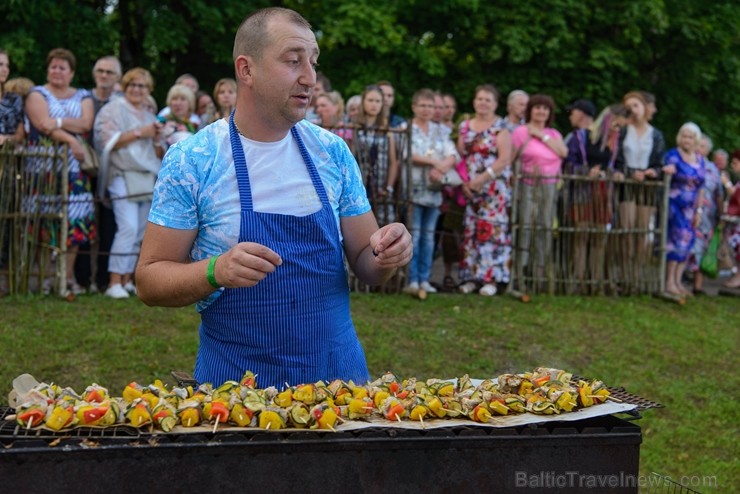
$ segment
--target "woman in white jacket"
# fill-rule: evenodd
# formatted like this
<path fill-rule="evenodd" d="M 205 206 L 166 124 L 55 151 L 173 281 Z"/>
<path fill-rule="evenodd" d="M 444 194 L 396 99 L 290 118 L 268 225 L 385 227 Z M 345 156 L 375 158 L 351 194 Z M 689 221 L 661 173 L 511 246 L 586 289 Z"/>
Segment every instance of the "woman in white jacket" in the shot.
<path fill-rule="evenodd" d="M 148 97 L 153 88 L 153 79 L 147 70 L 135 67 L 124 74 L 121 81 L 124 97 L 112 100 L 100 110 L 95 121 L 95 134 L 96 148 L 103 150 L 101 173 L 99 180 L 99 195 L 107 189 L 111 199 L 117 227 L 112 246 L 109 264 L 110 282 L 105 294 L 113 298 L 127 298 L 135 289 L 132 278 L 151 203 L 151 196 L 163 153 L 160 137 L 162 125 L 147 108 Z"/>

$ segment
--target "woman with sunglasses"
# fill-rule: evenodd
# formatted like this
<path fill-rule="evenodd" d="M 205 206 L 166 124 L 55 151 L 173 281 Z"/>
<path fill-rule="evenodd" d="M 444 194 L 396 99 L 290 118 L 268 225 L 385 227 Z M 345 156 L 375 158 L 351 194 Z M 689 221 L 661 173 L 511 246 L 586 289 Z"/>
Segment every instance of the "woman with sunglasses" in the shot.
<path fill-rule="evenodd" d="M 99 188 L 107 187 L 111 199 L 117 227 L 111 250 L 109 264 L 110 282 L 105 294 L 112 298 L 128 298 L 130 293 L 134 293 L 133 274 L 151 203 L 151 196 L 140 190 L 140 183 L 151 184 L 151 193 L 161 162 L 163 151 L 160 136 L 162 125 L 148 109 L 148 98 L 153 86 L 151 74 L 143 68 L 134 68 L 125 73 L 121 81 L 125 97 L 114 99 L 100 110 L 95 120 L 95 132 L 96 148 L 103 150 L 101 175 L 99 179 Z"/>

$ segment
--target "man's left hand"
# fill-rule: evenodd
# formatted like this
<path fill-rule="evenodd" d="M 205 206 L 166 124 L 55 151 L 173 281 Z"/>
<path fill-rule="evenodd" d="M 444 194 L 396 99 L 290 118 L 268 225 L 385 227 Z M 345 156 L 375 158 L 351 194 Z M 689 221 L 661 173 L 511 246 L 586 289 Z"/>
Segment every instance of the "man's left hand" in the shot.
<path fill-rule="evenodd" d="M 405 266 L 411 260 L 413 253 L 413 242 L 410 234 L 404 225 L 400 223 L 393 223 L 382 227 L 375 232 L 370 238 L 370 245 L 375 256 L 375 261 L 381 268 L 396 268 Z"/>

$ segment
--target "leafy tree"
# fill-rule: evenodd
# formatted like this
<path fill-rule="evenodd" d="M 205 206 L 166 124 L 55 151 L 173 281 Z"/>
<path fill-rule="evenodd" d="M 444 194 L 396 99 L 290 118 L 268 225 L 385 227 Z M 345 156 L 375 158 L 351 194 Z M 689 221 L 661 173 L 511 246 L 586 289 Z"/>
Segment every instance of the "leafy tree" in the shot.
<path fill-rule="evenodd" d="M 740 5 L 732 1 L 697 2 L 693 0 L 610 0 L 552 0 L 546 4 L 527 2 L 486 2 L 479 0 L 285 0 L 277 3 L 266 0 L 222 0 L 215 5 L 204 0 L 57 0 L 7 0 L 0 5 L 0 18 L 5 19 L 0 44 L 10 51 L 14 72 L 45 82 L 44 59 L 50 49 L 61 45 L 72 49 L 79 59 L 76 84 L 85 87 L 93 84 L 89 69 L 97 57 L 112 53 L 119 54 L 125 69 L 137 65 L 150 69 L 158 83 L 155 96 L 161 101 L 178 73 L 193 72 L 207 92 L 219 78 L 233 75 L 231 56 L 234 32 L 243 18 L 254 10 L 274 3 L 300 11 L 314 27 L 321 50 L 320 69 L 346 97 L 383 78 L 393 82 L 397 90 L 396 112 L 410 115 L 410 95 L 421 86 L 455 93 L 463 111 L 471 111 L 472 90 L 480 83 L 492 82 L 505 94 L 516 88 L 551 94 L 560 108 L 577 97 L 587 97 L 602 107 L 619 100 L 630 89 L 644 89 L 657 95 L 659 111 L 654 122 L 670 138 L 684 121 L 694 120 L 724 148 L 740 148 L 740 60 L 740 45 L 736 26 L 740 24 Z M 568 125 L 562 110 L 557 117 L 562 130 Z"/>

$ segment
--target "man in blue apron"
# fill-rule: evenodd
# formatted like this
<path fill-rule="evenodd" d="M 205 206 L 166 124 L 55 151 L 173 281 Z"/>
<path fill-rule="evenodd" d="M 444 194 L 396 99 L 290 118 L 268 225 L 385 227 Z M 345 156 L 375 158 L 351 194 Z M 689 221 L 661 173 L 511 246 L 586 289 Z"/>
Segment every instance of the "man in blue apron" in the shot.
<path fill-rule="evenodd" d="M 149 305 L 183 306 L 195 303 L 201 315 L 200 340 L 194 378 L 217 385 L 226 380 L 238 380 L 247 369 L 256 373 L 259 387 L 293 385 L 337 378 L 364 382 L 369 379 L 365 357 L 351 321 L 344 255 L 355 274 L 367 284 L 381 284 L 412 258 L 412 240 L 404 225 L 397 223 L 379 228 L 370 208 L 356 161 L 341 138 L 304 120 L 316 78 L 315 70 L 319 49 L 310 25 L 297 13 L 283 8 L 268 8 L 247 17 L 236 34 L 233 60 L 239 87 L 236 111 L 169 149 L 160 171 L 136 275 L 139 298 Z"/>

